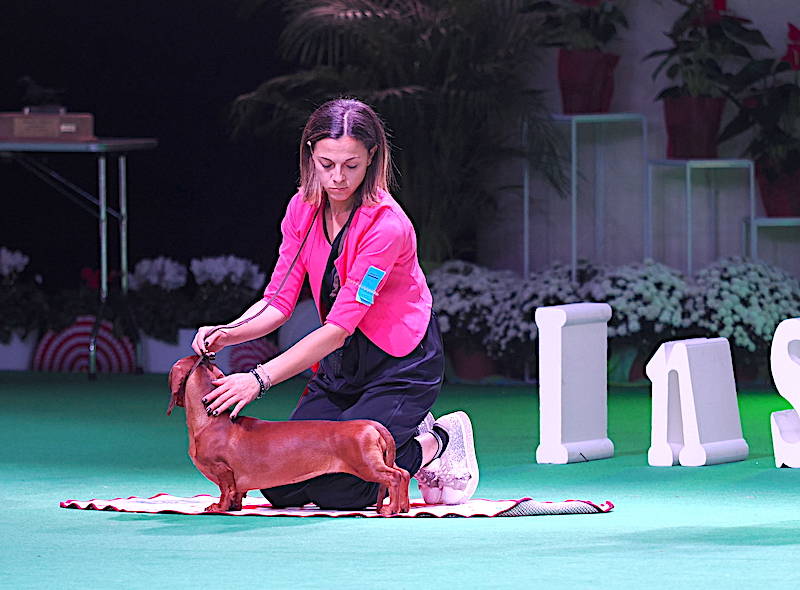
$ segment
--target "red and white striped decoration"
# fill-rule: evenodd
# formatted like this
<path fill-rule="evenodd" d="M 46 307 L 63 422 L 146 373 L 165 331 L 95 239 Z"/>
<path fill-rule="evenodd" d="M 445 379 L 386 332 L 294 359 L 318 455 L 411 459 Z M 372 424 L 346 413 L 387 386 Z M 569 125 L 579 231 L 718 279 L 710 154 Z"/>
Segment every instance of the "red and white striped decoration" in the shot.
<path fill-rule="evenodd" d="M 242 343 L 231 347 L 229 361 L 229 373 L 246 372 L 253 368 L 258 364 L 262 363 L 274 357 L 278 354 L 278 348 L 266 337 Z"/>
<path fill-rule="evenodd" d="M 58 333 L 50 331 L 43 336 L 36 348 L 33 361 L 33 370 L 59 372 L 89 372 L 89 345 L 95 320 L 94 315 L 79 316 L 71 326 Z M 111 321 L 103 320 L 99 327 L 96 345 L 96 368 L 98 373 L 129 373 L 135 371 L 135 350 L 133 344 L 126 338 L 121 339 L 113 334 Z"/>

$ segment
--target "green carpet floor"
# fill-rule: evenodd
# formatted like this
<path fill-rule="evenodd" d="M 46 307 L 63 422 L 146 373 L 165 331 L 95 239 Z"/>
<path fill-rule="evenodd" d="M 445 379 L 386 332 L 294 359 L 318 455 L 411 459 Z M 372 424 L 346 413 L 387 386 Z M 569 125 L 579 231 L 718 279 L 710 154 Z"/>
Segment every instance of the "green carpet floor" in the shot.
<path fill-rule="evenodd" d="M 0 588 L 216 588 L 459 588 L 800 588 L 797 560 L 800 549 L 800 470 L 774 468 L 768 414 L 789 405 L 772 390 L 739 392 L 743 431 L 752 451 L 747 461 L 702 468 L 654 468 L 647 465 L 650 423 L 649 389 L 611 389 L 609 396 L 609 434 L 617 449 L 614 459 L 562 466 L 535 464 L 534 455 L 538 439 L 538 401 L 534 387 L 447 385 L 434 411 L 438 414 L 462 408 L 472 416 L 481 469 L 478 497 L 502 499 L 529 496 L 541 500 L 583 499 L 615 502 L 616 508 L 611 514 L 487 519 L 315 519 L 121 514 L 59 509 L 59 500 L 152 495 L 161 491 L 183 496 L 216 492 L 188 461 L 183 411 L 165 416 L 168 399 L 165 376 L 102 376 L 93 383 L 84 376 L 0 372 L 0 498 Z M 250 406 L 248 414 L 271 419 L 286 418 L 303 384 L 296 381 L 276 387 L 268 398 Z"/>

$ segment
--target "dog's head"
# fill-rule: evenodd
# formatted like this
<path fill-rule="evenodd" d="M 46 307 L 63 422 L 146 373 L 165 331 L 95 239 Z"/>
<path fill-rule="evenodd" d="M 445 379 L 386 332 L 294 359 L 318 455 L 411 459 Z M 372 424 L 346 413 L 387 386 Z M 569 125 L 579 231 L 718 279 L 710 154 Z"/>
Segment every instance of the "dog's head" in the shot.
<path fill-rule="evenodd" d="M 171 396 L 166 415 L 170 415 L 176 405 L 181 407 L 185 407 L 185 391 L 187 381 L 191 372 L 198 364 L 199 357 L 196 355 L 191 355 L 178 360 L 173 366 L 170 371 L 168 379 Z"/>

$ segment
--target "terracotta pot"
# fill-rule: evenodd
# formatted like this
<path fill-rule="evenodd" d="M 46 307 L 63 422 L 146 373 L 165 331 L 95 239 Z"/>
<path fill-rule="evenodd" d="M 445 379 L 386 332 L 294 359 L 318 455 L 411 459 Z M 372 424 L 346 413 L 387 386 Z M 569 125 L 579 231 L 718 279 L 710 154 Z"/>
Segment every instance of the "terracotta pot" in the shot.
<path fill-rule="evenodd" d="M 453 346 L 449 348 L 448 352 L 454 372 L 459 379 L 474 381 L 478 381 L 490 376 L 496 374 L 496 363 L 484 351 L 458 346 Z"/>
<path fill-rule="evenodd" d="M 563 112 L 567 114 L 607 113 L 609 110 L 614 88 L 614 71 L 619 61 L 619 56 L 594 50 L 574 50 L 560 49 L 558 56 L 558 78 L 561 91 Z"/>
<path fill-rule="evenodd" d="M 663 98 L 665 121 L 668 137 L 667 157 L 677 159 L 704 159 L 717 157 L 717 139 L 719 135 L 722 112 L 726 99 L 722 97 L 676 97 L 678 98 Z"/>
<path fill-rule="evenodd" d="M 771 180 L 766 173 L 763 164 L 759 162 L 756 166 L 756 174 L 762 200 L 767 217 L 800 217 L 800 169 L 788 174 L 783 174 Z"/>

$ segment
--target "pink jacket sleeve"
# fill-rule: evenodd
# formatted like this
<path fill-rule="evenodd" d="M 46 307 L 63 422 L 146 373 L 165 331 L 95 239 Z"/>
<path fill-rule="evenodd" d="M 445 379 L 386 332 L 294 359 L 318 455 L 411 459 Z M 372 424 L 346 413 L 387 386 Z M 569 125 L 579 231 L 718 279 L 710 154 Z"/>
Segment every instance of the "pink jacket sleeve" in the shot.
<path fill-rule="evenodd" d="M 360 239 L 353 260 L 345 271 L 346 277 L 343 282 L 331 310 L 326 318 L 326 323 L 334 323 L 352 334 L 365 314 L 369 311 L 370 305 L 363 303 L 357 299 L 358 289 L 369 268 L 374 267 L 385 273 L 375 290 L 375 298 L 380 297 L 380 291 L 390 278 L 390 274 L 398 258 L 407 246 L 407 237 L 402 222 L 393 211 L 387 210 Z"/>
<path fill-rule="evenodd" d="M 281 224 L 282 240 L 279 250 L 279 257 L 264 293 L 264 299 L 267 300 L 277 293 L 279 287 L 289 271 L 289 266 L 297 253 L 304 235 L 304 229 L 300 224 L 300 215 L 299 207 L 302 203 L 300 194 L 296 194 L 291 200 Z M 306 269 L 301 256 L 300 256 L 285 283 L 270 304 L 287 317 L 291 316 L 297 301 L 306 273 Z"/>

